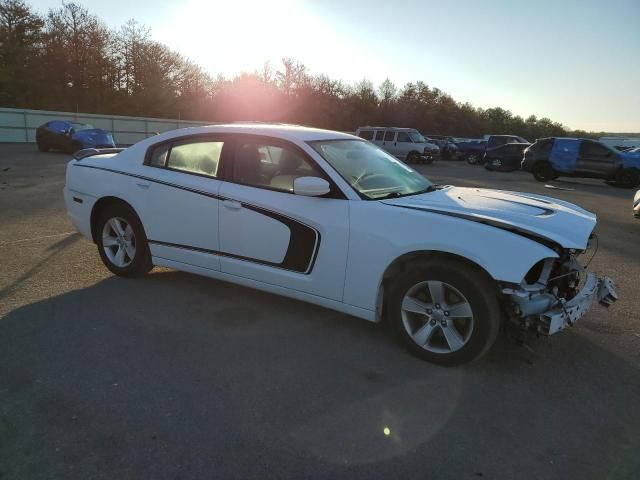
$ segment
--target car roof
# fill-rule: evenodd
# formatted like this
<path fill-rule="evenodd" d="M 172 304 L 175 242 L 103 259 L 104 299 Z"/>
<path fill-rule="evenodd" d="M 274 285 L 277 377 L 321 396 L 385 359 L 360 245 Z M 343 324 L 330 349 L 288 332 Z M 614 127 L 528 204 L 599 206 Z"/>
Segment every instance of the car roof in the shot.
<path fill-rule="evenodd" d="M 257 123 L 248 122 L 244 123 L 215 124 L 206 126 L 190 127 L 166 132 L 150 138 L 157 140 L 169 139 L 189 135 L 194 135 L 212 133 L 238 133 L 269 136 L 283 139 L 291 141 L 302 141 L 352 139 L 362 140 L 359 137 L 346 133 L 329 130 L 308 127 L 296 125 L 269 123 Z"/>
<path fill-rule="evenodd" d="M 358 130 L 369 129 L 375 130 L 379 130 L 383 129 L 397 131 L 417 131 L 417 129 L 408 127 L 395 127 L 373 126 L 362 126 L 364 127 L 359 127 Z"/>

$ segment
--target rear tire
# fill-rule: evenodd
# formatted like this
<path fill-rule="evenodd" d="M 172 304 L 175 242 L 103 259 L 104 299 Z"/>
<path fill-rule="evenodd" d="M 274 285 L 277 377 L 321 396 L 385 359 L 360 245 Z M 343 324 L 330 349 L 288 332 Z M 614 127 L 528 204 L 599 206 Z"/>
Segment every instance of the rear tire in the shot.
<path fill-rule="evenodd" d="M 129 206 L 120 203 L 107 206 L 98 216 L 95 227 L 96 241 L 101 259 L 107 268 L 116 275 L 127 277 L 135 277 L 144 275 L 152 269 L 151 257 L 145 232 L 143 227 L 136 213 Z"/>
<path fill-rule="evenodd" d="M 640 172 L 636 169 L 630 168 L 625 169 L 620 169 L 617 173 L 614 181 L 616 185 L 625 188 L 633 188 L 640 184 Z"/>
<path fill-rule="evenodd" d="M 532 173 L 534 177 L 537 181 L 544 182 L 557 178 L 557 174 L 556 173 L 549 162 L 543 161 L 535 164 L 532 169 Z"/>
<path fill-rule="evenodd" d="M 494 282 L 486 273 L 463 262 L 453 259 L 432 259 L 411 265 L 394 279 L 387 300 L 387 315 L 401 341 L 410 352 L 424 360 L 443 365 L 456 365 L 480 359 L 496 341 L 502 319 Z"/>

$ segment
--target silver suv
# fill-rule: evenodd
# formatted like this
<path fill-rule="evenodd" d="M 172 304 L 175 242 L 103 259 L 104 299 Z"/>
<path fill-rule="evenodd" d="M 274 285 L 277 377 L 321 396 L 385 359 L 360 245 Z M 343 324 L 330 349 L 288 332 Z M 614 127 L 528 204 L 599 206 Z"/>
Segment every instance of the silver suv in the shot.
<path fill-rule="evenodd" d="M 377 145 L 389 153 L 402 160 L 406 163 L 431 163 L 440 156 L 440 149 L 437 145 L 428 142 L 422 134 L 415 129 L 409 128 L 383 127 L 370 127 L 359 127 L 356 132 L 356 135 Z"/>

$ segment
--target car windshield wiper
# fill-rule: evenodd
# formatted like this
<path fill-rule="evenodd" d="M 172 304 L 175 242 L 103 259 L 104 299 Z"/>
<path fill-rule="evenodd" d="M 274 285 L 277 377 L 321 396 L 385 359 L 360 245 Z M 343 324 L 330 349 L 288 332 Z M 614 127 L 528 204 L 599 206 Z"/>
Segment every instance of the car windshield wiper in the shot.
<path fill-rule="evenodd" d="M 380 200 L 396 198 L 415 195 L 432 192 L 436 190 L 436 187 L 433 185 L 429 185 L 427 188 L 413 192 L 407 193 L 401 193 L 397 191 L 394 191 L 380 197 L 375 198 L 375 200 Z"/>
<path fill-rule="evenodd" d="M 421 194 L 425 193 L 429 193 L 434 191 L 437 189 L 435 185 L 430 185 L 424 189 L 414 192 L 402 195 L 405 196 L 409 196 Z"/>

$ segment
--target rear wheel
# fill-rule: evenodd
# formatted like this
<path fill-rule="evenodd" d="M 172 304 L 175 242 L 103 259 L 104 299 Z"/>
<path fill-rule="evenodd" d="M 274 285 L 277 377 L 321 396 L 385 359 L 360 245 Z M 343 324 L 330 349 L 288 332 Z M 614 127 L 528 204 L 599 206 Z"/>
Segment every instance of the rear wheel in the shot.
<path fill-rule="evenodd" d="M 548 162 L 544 161 L 545 162 L 539 162 L 534 165 L 532 171 L 533 176 L 537 181 L 544 182 L 557 178 L 557 174 L 556 173 Z"/>
<path fill-rule="evenodd" d="M 640 172 L 636 169 L 630 168 L 619 170 L 615 178 L 615 184 L 623 188 L 631 188 L 635 187 L 640 184 Z"/>
<path fill-rule="evenodd" d="M 117 275 L 128 277 L 140 276 L 148 272 L 153 267 L 146 237 L 143 227 L 135 212 L 129 207 L 123 204 L 115 204 L 108 207 L 100 213 L 96 226 L 97 243 L 100 256 L 106 267 L 112 272 Z"/>
<path fill-rule="evenodd" d="M 415 355 L 427 361 L 445 365 L 455 365 L 478 359 L 489 350 L 496 340 L 501 320 L 500 310 L 495 292 L 491 288 L 493 281 L 484 273 L 462 262 L 445 260 L 423 262 L 411 266 L 396 278 L 389 294 L 387 314 L 404 345 Z"/>

